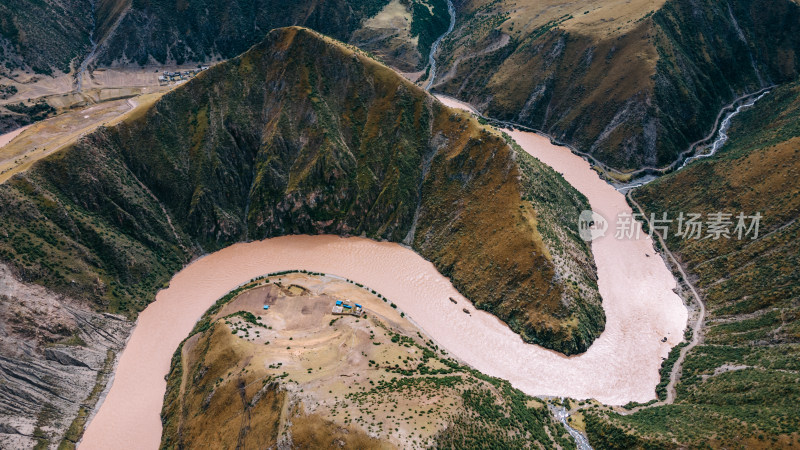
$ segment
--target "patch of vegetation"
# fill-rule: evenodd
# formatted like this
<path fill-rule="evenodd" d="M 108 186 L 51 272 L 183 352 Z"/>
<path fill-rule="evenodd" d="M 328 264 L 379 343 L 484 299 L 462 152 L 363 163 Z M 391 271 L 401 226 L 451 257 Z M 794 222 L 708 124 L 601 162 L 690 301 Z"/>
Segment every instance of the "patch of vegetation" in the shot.
<path fill-rule="evenodd" d="M 12 85 L 10 85 L 0 84 L 0 99 L 6 99 L 11 97 L 17 93 L 18 91 L 16 87 Z"/>
<path fill-rule="evenodd" d="M 38 101 L 29 105 L 21 102 L 17 104 L 9 104 L 3 105 L 4 109 L 0 109 L 0 130 L 10 127 L 16 128 L 28 125 L 45 119 L 55 114 L 56 110 L 45 101 Z M 16 89 L 12 85 L 8 88 Z"/>
<path fill-rule="evenodd" d="M 411 34 L 418 38 L 418 48 L 420 53 L 426 60 L 436 39 L 445 33 L 449 27 L 450 19 L 446 0 L 410 0 L 410 5 L 412 13 Z"/>
<path fill-rule="evenodd" d="M 458 389 L 463 402 L 463 409 L 444 430 L 435 435 L 433 448 L 527 448 L 532 441 L 543 443 L 554 441 L 564 448 L 574 448 L 574 442 L 563 427 L 553 420 L 544 404 L 514 388 L 507 381 L 488 376 L 448 358 L 443 357 L 431 348 L 432 343 L 421 344 L 412 337 L 390 332 L 392 343 L 414 346 L 423 351 L 421 359 L 415 365 L 384 367 L 387 371 L 401 375 L 386 381 L 382 380 L 369 390 L 348 394 L 347 398 L 361 405 L 380 403 L 388 394 L 412 391 L 435 392 L 445 389 Z M 442 369 L 429 370 L 431 364 L 443 365 Z"/>
<path fill-rule="evenodd" d="M 681 342 L 681 343 L 673 347 L 670 351 L 667 358 L 662 363 L 660 370 L 660 380 L 656 388 L 656 395 L 659 400 L 665 400 L 667 396 L 667 387 L 669 383 L 673 367 L 680 355 L 681 350 L 689 344 L 686 342 Z"/>

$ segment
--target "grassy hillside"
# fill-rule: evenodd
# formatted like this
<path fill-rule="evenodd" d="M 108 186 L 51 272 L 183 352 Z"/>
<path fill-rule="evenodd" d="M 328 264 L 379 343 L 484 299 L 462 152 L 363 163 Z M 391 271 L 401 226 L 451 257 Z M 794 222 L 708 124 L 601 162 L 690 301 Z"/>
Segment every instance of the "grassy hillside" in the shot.
<path fill-rule="evenodd" d="M 738 96 L 772 84 L 795 80 L 800 68 L 800 5 L 790 0 L 749 0 L 684 2 L 679 0 L 618 2 L 610 0 L 575 3 L 554 0 L 535 2 L 471 0 L 460 4 L 456 29 L 444 42 L 439 58 L 440 76 L 434 89 L 471 102 L 487 115 L 538 128 L 593 155 L 613 167 L 622 169 L 667 165 L 692 143 L 708 133 L 720 108 Z"/>
<path fill-rule="evenodd" d="M 575 211 L 586 208 L 586 201 L 544 165 L 529 166 L 524 177 L 538 181 L 521 184 L 523 175 L 503 137 L 488 132 L 467 115 L 451 111 L 385 67 L 359 53 L 303 28 L 277 30 L 244 55 L 203 73 L 192 82 L 168 94 L 146 112 L 113 128 L 103 129 L 0 186 L 1 209 L 8 218 L 6 232 L 0 236 L 0 254 L 24 279 L 91 302 L 99 308 L 133 315 L 150 301 L 155 290 L 191 257 L 240 241 L 295 233 L 361 235 L 410 244 L 452 279 L 454 284 L 480 307 L 495 313 L 526 339 L 569 354 L 583 352 L 605 326 L 588 245 L 576 239 L 576 225 L 554 223 L 559 208 Z M 579 254 L 581 265 L 561 266 L 551 254 Z M 571 193 L 548 197 L 551 190 Z"/>
<path fill-rule="evenodd" d="M 675 218 L 680 211 L 707 214 L 716 211 L 762 215 L 758 239 L 687 240 L 673 236 L 677 225 L 673 225 L 667 244 L 687 269 L 705 299 L 708 313 L 704 329 L 704 342 L 689 353 L 677 391 L 678 397 L 674 405 L 649 409 L 629 416 L 597 416 L 589 423 L 590 439 L 603 448 L 642 446 L 658 443 L 670 448 L 677 443 L 687 447 L 767 448 L 800 446 L 800 409 L 796 400 L 800 395 L 800 326 L 799 315 L 800 281 L 798 277 L 800 190 L 797 177 L 800 166 L 800 84 L 795 83 L 776 90 L 733 120 L 729 141 L 718 156 L 696 162 L 681 171 L 660 179 L 635 192 L 635 197 L 649 213 L 667 211 Z"/>
<path fill-rule="evenodd" d="M 265 448 L 278 445 L 294 448 L 525 448 L 538 444 L 548 447 L 575 448 L 565 429 L 550 414 L 544 402 L 529 397 L 503 381 L 483 375 L 452 360 L 390 304 L 364 288 L 316 274 L 296 273 L 277 275 L 251 283 L 222 298 L 206 315 L 173 356 L 162 415 L 164 426 L 161 448 L 194 448 L 201 444 L 219 448 Z M 336 299 L 355 301 L 365 307 L 366 317 L 333 316 L 330 309 Z M 268 311 L 261 309 L 263 304 L 271 305 Z"/>

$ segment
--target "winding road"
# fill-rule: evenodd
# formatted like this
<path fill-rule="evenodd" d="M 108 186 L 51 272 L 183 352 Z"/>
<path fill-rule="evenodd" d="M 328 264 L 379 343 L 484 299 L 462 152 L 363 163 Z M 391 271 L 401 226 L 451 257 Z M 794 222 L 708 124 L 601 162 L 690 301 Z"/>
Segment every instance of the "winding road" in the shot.
<path fill-rule="evenodd" d="M 664 252 L 672 262 L 673 267 L 679 272 L 682 279 L 691 292 L 699 312 L 692 329 L 692 339 L 681 351 L 672 369 L 667 387 L 667 399 L 649 405 L 637 407 L 622 413 L 631 414 L 644 408 L 665 405 L 674 403 L 676 396 L 676 386 L 680 379 L 683 364 L 689 352 L 702 342 L 704 321 L 706 316 L 706 308 L 704 300 L 690 280 L 683 267 L 669 249 L 661 233 L 651 225 L 647 215 L 639 203 L 633 198 L 633 191 L 647 183 L 641 183 L 628 187 L 626 196 L 629 201 L 638 211 L 654 232 L 658 239 Z M 741 97 L 731 104 L 722 109 L 719 113 L 712 133 L 702 140 L 695 143 L 686 151 L 681 154 L 681 158 L 685 158 L 677 170 L 681 170 L 694 160 L 710 157 L 717 153 L 728 140 L 727 131 L 733 118 L 743 110 L 752 106 L 759 100 L 768 94 L 774 86 L 770 86 L 754 93 Z M 685 156 L 693 153 L 696 146 L 713 138 L 715 134 L 719 137 L 714 141 L 710 153 L 689 157 Z M 720 119 L 727 110 L 727 115 L 720 124 Z M 735 110 L 731 110 L 735 104 L 739 104 Z"/>
<path fill-rule="evenodd" d="M 667 396 L 665 400 L 653 403 L 649 405 L 634 408 L 626 412 L 628 414 L 633 413 L 641 409 L 649 407 L 660 406 L 674 403 L 676 396 L 676 391 L 675 387 L 680 378 L 683 363 L 688 353 L 702 341 L 702 329 L 704 324 L 706 313 L 705 303 L 691 282 L 683 267 L 677 260 L 674 255 L 667 246 L 662 234 L 650 225 L 648 217 L 639 203 L 632 197 L 632 190 L 628 192 L 627 197 L 632 204 L 636 207 L 638 211 L 654 232 L 664 252 L 672 262 L 673 266 L 680 274 L 684 282 L 689 289 L 699 310 L 699 314 L 692 328 L 692 338 L 688 345 L 682 348 L 679 356 L 674 365 L 670 374 L 670 380 L 667 386 Z"/>

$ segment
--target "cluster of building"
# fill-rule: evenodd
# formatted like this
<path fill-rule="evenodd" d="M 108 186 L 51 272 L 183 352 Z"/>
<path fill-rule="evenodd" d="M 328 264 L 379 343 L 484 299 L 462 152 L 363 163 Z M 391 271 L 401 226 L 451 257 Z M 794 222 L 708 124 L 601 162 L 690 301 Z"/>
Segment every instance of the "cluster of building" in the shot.
<path fill-rule="evenodd" d="M 336 300 L 336 301 L 331 312 L 335 315 L 348 315 L 361 316 L 364 311 L 362 305 L 356 304 L 351 305 L 349 301 L 345 300 Z"/>
<path fill-rule="evenodd" d="M 186 80 L 195 76 L 200 72 L 208 69 L 208 66 L 203 66 L 199 68 L 173 72 L 169 71 L 164 71 L 158 79 L 160 84 L 165 84 L 171 82 Z"/>

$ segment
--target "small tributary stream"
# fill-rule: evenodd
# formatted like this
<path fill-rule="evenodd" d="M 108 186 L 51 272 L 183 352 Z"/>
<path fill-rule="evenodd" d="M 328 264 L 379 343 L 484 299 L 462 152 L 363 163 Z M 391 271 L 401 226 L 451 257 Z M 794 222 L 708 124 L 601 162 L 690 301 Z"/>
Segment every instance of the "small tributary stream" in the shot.
<path fill-rule="evenodd" d="M 744 102 L 734 109 L 729 112 L 720 123 L 715 140 L 708 146 L 706 150 L 698 154 L 686 157 L 676 170 L 681 170 L 688 166 L 691 162 L 713 156 L 725 145 L 729 138 L 727 133 L 730 127 L 732 119 L 744 110 L 753 106 L 771 91 L 765 90 L 764 92 Z M 625 194 L 634 189 L 645 185 L 657 179 L 658 175 L 647 174 L 630 181 L 624 184 L 618 185 L 617 188 L 621 193 Z M 728 108 L 727 106 L 723 111 Z"/>
<path fill-rule="evenodd" d="M 571 427 L 568 421 L 570 414 L 564 407 L 551 404 L 549 407 L 552 414 L 560 423 L 562 423 L 573 438 L 576 444 L 577 450 L 593 450 L 586 436 L 579 431 Z"/>
<path fill-rule="evenodd" d="M 447 0 L 448 8 L 448 12 L 450 16 L 450 21 L 448 30 L 437 39 L 433 44 L 430 51 L 429 56 L 430 77 L 425 89 L 430 90 L 436 78 L 436 64 L 435 55 L 441 43 L 454 29 L 456 17 L 454 5 L 451 0 Z"/>

